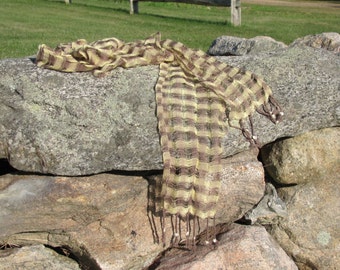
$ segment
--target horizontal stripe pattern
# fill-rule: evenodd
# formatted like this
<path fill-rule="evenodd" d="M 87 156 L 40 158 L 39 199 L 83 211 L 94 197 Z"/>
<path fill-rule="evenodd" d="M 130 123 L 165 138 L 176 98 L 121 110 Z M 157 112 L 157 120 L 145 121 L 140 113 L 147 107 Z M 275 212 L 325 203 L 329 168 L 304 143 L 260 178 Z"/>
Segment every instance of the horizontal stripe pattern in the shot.
<path fill-rule="evenodd" d="M 205 219 L 214 217 L 216 213 L 216 204 L 219 198 L 222 148 L 222 140 L 226 134 L 227 126 L 231 121 L 240 121 L 249 117 L 257 110 L 273 119 L 282 112 L 277 103 L 273 102 L 271 89 L 262 79 L 248 71 L 233 67 L 216 59 L 199 50 L 189 49 L 181 43 L 167 39 L 162 41 L 157 34 L 147 39 L 126 43 L 115 38 L 104 39 L 93 43 L 88 43 L 84 40 L 59 45 L 56 49 L 52 49 L 45 45 L 40 45 L 36 60 L 38 66 L 65 72 L 76 72 L 93 71 L 94 75 L 100 76 L 117 67 L 129 68 L 146 65 L 159 65 L 160 69 L 157 83 L 155 87 L 158 123 L 164 166 L 161 187 L 155 189 L 156 202 L 165 214 L 177 215 L 184 219 L 188 215 L 195 216 Z"/>

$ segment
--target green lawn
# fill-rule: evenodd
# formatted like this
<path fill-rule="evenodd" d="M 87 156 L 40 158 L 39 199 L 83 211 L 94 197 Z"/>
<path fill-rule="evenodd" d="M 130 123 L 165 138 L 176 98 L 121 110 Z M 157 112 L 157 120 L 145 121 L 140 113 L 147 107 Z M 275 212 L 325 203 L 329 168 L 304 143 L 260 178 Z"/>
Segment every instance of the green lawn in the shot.
<path fill-rule="evenodd" d="M 259 35 L 267 35 L 288 44 L 298 37 L 321 32 L 340 32 L 340 3 L 338 8 L 318 8 L 271 6 L 248 4 L 242 4 L 242 26 L 236 28 L 230 24 L 230 9 L 225 7 L 211 7 L 171 3 L 147 2 L 139 2 L 139 15 L 129 15 L 129 1 L 99 0 L 73 0 L 72 5 L 66 5 L 63 0 L 1 0 L 0 9 L 0 58 L 16 58 L 35 54 L 39 44 L 44 43 L 52 47 L 62 42 L 67 42 L 82 38 L 92 41 L 108 37 L 115 37 L 128 41 L 145 38 L 158 31 L 162 33 L 163 38 L 168 38 L 180 41 L 191 47 L 207 50 L 213 40 L 222 35 L 231 35 L 250 38 Z"/>

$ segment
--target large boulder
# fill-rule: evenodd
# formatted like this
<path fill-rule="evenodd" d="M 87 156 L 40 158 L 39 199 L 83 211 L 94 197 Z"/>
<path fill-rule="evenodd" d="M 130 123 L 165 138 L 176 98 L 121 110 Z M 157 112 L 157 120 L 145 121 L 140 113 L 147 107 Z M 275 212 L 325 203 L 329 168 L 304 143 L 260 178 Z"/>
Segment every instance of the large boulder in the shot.
<path fill-rule="evenodd" d="M 158 75 L 158 66 L 150 66 L 124 70 L 119 68 L 111 72 L 104 78 L 95 78 L 89 73 L 77 73 L 69 74 L 38 68 L 29 58 L 24 59 L 9 59 L 0 61 L 0 140 L 0 158 L 7 158 L 12 166 L 20 170 L 25 171 L 65 175 L 82 175 L 114 170 L 141 170 L 162 169 L 162 157 L 159 142 L 155 112 L 154 86 Z M 255 55 L 246 55 L 238 57 L 220 57 L 221 61 L 246 69 L 263 76 L 272 88 L 275 96 L 284 110 L 285 114 L 282 124 L 274 125 L 261 115 L 254 114 L 255 132 L 264 145 L 282 137 L 291 137 L 311 130 L 340 125 L 340 110 L 338 102 L 340 98 L 339 83 L 340 58 L 328 51 L 307 47 L 295 46 L 288 48 Z M 223 141 L 224 157 L 229 156 L 246 149 L 250 146 L 237 129 L 230 128 Z"/>
<path fill-rule="evenodd" d="M 266 170 L 276 182 L 284 185 L 291 184 L 299 184 L 309 182 L 314 179 L 318 179 L 325 175 L 329 175 L 336 171 L 340 166 L 340 145 L 339 141 L 340 135 L 340 127 L 334 127 L 313 131 L 288 139 L 283 140 L 266 146 L 261 150 L 261 153 Z"/>
<path fill-rule="evenodd" d="M 338 214 L 340 205 L 339 201 L 340 191 L 339 186 L 340 164 L 340 127 L 335 127 L 310 132 L 305 134 L 277 142 L 262 149 L 262 155 L 265 162 L 265 167 L 275 182 L 279 184 L 278 195 L 284 201 L 286 208 L 285 215 L 281 216 L 278 221 L 271 224 L 271 233 L 290 256 L 293 257 L 300 269 L 310 270 L 315 269 L 337 269 L 340 264 L 339 255 L 340 240 L 339 225 L 340 219 Z"/>
<path fill-rule="evenodd" d="M 0 245 L 7 248 L 31 245 L 44 245 L 55 248 L 65 248 L 78 259 L 78 261 L 91 269 L 141 269 L 151 264 L 155 257 L 163 251 L 163 246 L 156 243 L 161 235 L 160 217 L 148 211 L 148 204 L 153 200 L 151 191 L 155 183 L 149 179 L 152 177 L 144 172 L 144 177 L 131 175 L 101 174 L 91 176 L 71 178 L 62 176 L 26 175 L 14 173 L 0 176 L 0 241 Z M 246 152 L 227 159 L 223 160 L 222 184 L 219 201 L 217 207 L 216 223 L 225 223 L 229 224 L 239 219 L 260 200 L 264 192 L 264 171 L 261 163 L 257 161 L 254 153 Z M 171 220 L 167 218 L 165 223 L 167 232 L 166 237 L 168 246 L 171 235 Z M 16 257 L 8 255 L 6 260 L 15 262 Z"/>
<path fill-rule="evenodd" d="M 339 210 L 340 206 L 339 201 L 340 192 L 339 185 L 340 168 L 336 174 L 326 174 L 308 183 L 279 189 L 279 195 L 286 202 L 288 215 L 285 219 L 281 220 L 279 224 L 274 224 L 271 233 L 279 243 L 284 250 L 295 260 L 300 269 L 310 270 L 314 269 L 325 270 L 338 268 L 340 264 L 339 252 L 340 242 L 339 222 L 340 224 Z"/>

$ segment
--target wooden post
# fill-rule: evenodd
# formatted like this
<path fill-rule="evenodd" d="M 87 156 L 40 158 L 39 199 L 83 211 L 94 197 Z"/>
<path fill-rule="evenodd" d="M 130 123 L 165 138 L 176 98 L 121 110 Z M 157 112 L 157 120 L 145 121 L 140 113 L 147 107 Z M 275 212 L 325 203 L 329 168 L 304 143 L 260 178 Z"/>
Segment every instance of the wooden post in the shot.
<path fill-rule="evenodd" d="M 241 0 L 231 0 L 231 23 L 235 26 L 240 26 L 241 24 Z"/>
<path fill-rule="evenodd" d="M 71 4 L 72 2 L 72 0 L 65 0 L 66 5 L 67 4 Z"/>
<path fill-rule="evenodd" d="M 129 0 L 130 2 L 130 14 L 139 14 L 138 3 L 140 1 L 162 2 L 171 2 L 186 3 L 202 5 L 215 6 L 231 6 L 231 23 L 236 26 L 241 25 L 241 0 Z"/>
<path fill-rule="evenodd" d="M 139 13 L 138 6 L 138 0 L 130 0 L 130 14 L 137 14 Z"/>

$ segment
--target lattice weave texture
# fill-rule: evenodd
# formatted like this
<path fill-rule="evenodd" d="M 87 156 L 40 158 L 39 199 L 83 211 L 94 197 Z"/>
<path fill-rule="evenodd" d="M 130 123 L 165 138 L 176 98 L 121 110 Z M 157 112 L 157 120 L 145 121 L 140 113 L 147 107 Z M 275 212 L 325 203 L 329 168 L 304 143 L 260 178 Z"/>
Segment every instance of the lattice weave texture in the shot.
<path fill-rule="evenodd" d="M 223 63 L 201 51 L 187 48 L 182 43 L 169 40 L 161 40 L 160 35 L 156 34 L 147 39 L 129 43 L 125 43 L 115 38 L 106 39 L 91 43 L 81 40 L 67 44 L 61 44 L 55 50 L 41 44 L 36 60 L 38 66 L 65 72 L 93 71 L 94 75 L 100 76 L 117 67 L 129 68 L 146 65 L 160 65 L 159 77 L 155 87 L 156 93 L 157 115 L 164 166 L 161 196 L 163 201 L 160 207 L 164 214 L 175 215 L 182 218 L 197 217 L 204 219 L 214 218 L 219 195 L 221 166 L 222 140 L 227 131 L 228 123 L 233 122 L 241 122 L 249 117 L 256 111 L 268 116 L 273 122 L 277 122 L 282 114 L 279 106 L 271 96 L 271 90 L 263 80 L 250 72 L 241 70 Z"/>

